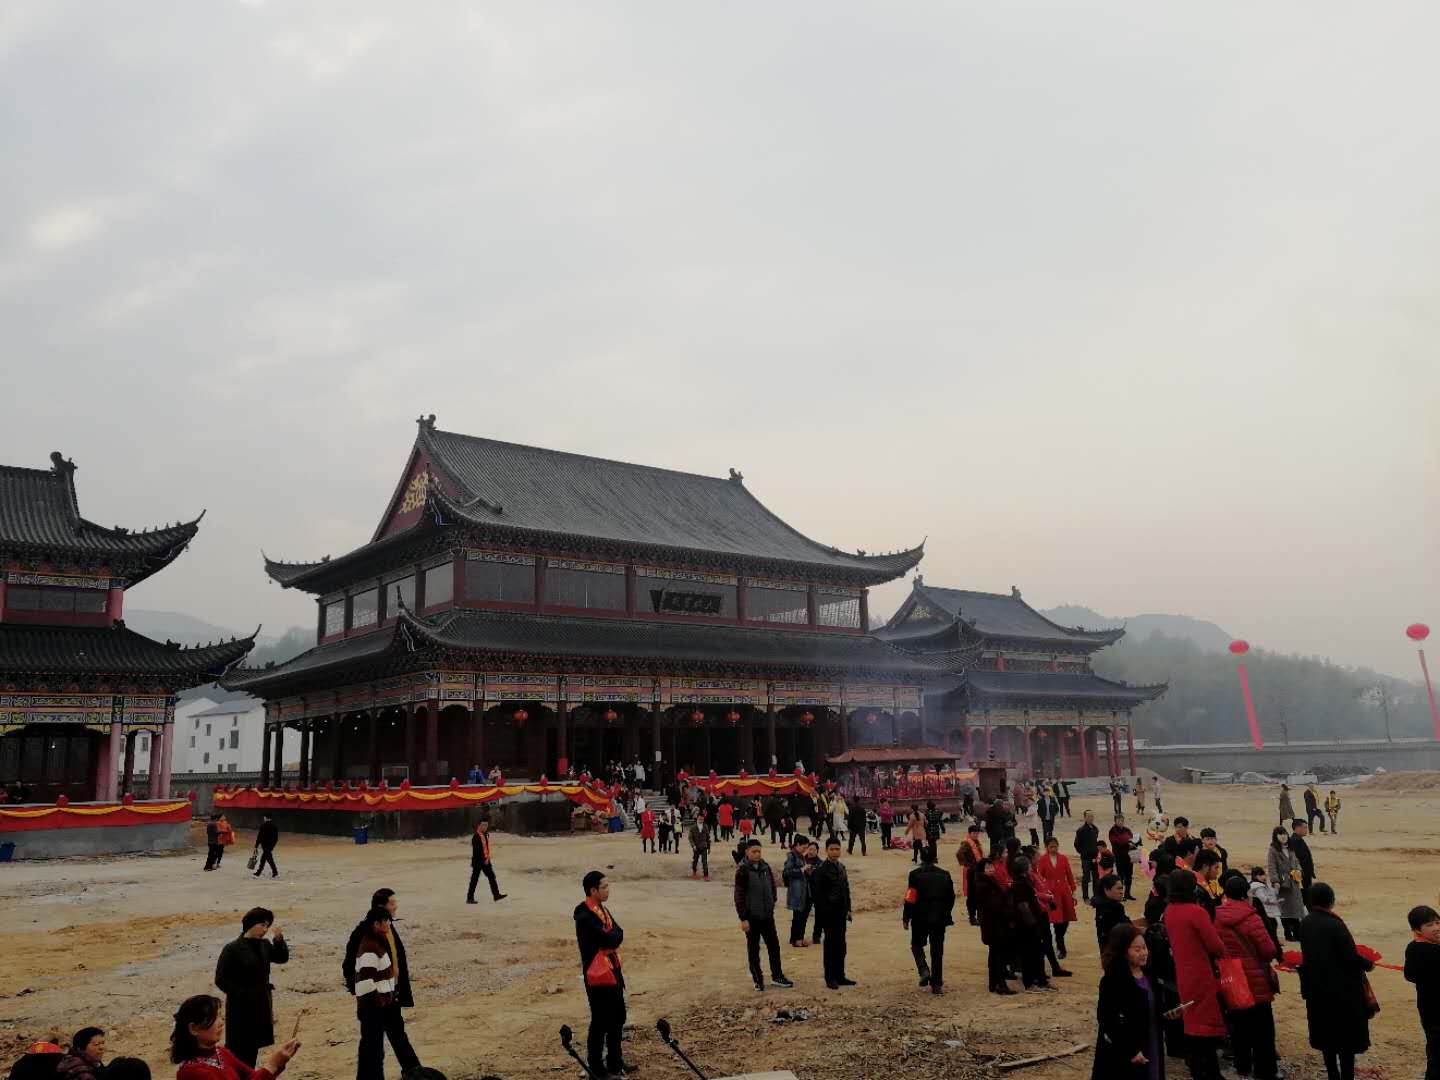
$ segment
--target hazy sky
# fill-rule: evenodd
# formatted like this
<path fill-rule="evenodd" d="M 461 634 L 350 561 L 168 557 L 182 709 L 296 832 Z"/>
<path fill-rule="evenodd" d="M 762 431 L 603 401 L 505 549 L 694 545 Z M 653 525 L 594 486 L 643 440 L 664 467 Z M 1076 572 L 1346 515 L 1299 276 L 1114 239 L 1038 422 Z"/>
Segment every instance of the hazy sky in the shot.
<path fill-rule="evenodd" d="M 420 412 L 449 429 L 720 475 L 734 465 L 764 502 L 818 540 L 875 551 L 929 540 L 923 571 L 930 582 L 1003 591 L 1015 583 L 1034 604 L 1081 602 L 1106 613 L 1179 612 L 1209 618 L 1259 644 L 1412 674 L 1405 623 L 1440 619 L 1439 405 L 1440 140 L 1435 137 L 1440 5 L 1032 3 L 921 4 L 273 3 L 5 0 L 0 15 L 0 461 L 44 467 L 53 448 L 76 458 L 83 510 L 102 522 L 140 526 L 210 510 L 196 544 L 174 567 L 131 593 L 132 606 L 182 610 L 234 628 L 314 625 L 312 601 L 265 582 L 258 552 L 296 559 L 343 552 L 367 539 L 401 470 Z M 888 613 L 908 586 L 892 585 L 873 604 Z"/>

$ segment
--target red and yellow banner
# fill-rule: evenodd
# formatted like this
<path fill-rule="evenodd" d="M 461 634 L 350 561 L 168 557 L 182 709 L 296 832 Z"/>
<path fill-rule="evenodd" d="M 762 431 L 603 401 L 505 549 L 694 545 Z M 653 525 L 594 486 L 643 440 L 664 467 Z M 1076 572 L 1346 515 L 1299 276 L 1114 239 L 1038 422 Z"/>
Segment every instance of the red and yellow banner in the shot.
<path fill-rule="evenodd" d="M 0 805 L 0 832 L 13 832 L 63 828 L 115 827 L 154 824 L 182 823 L 191 820 L 191 804 L 187 801 L 138 803 L 130 805 L 104 804 L 6 808 Z"/>
<path fill-rule="evenodd" d="M 765 777 L 745 777 L 732 776 L 711 778 L 687 776 L 683 782 L 686 787 L 698 786 L 709 792 L 721 795 L 758 796 L 801 794 L 813 796 L 818 788 L 806 777 L 797 777 L 792 775 L 775 778 Z"/>
<path fill-rule="evenodd" d="M 525 794 L 561 795 L 578 805 L 604 809 L 610 807 L 611 797 L 607 790 L 576 784 L 556 783 L 417 788 L 361 791 L 353 790 L 289 791 L 251 788 L 229 791 L 216 791 L 213 798 L 215 809 L 288 809 L 327 810 L 347 812 L 448 810 L 492 803 L 504 798 Z"/>

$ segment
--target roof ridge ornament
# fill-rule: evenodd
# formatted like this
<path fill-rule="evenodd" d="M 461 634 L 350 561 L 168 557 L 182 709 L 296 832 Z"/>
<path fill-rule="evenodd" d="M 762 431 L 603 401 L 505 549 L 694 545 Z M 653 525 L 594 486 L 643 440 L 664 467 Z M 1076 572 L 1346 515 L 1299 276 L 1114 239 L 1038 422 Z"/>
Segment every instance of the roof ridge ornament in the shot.
<path fill-rule="evenodd" d="M 436 417 L 434 413 L 426 415 L 423 414 L 417 418 L 417 424 L 424 432 L 431 432 L 435 431 Z"/>
<path fill-rule="evenodd" d="M 1012 585 L 1010 593 L 1011 597 L 1016 600 L 1021 600 L 1022 598 L 1021 592 L 1016 585 Z"/>
<path fill-rule="evenodd" d="M 52 463 L 52 471 L 58 476 L 64 474 L 72 477 L 77 468 L 73 460 L 65 458 L 61 452 L 57 450 L 50 453 L 50 459 Z"/>
<path fill-rule="evenodd" d="M 729 481 L 738 484 L 743 484 L 744 480 L 744 476 L 742 472 L 732 467 L 729 470 Z"/>

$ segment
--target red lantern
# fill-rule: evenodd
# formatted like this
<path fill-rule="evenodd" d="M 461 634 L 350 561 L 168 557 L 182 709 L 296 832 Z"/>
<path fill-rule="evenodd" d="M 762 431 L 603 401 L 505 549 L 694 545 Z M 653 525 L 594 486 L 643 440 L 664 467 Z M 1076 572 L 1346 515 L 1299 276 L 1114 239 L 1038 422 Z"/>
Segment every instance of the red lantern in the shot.
<path fill-rule="evenodd" d="M 814 722 L 815 718 L 813 713 L 807 710 L 799 716 L 799 721 L 803 726 L 810 727 Z"/>
<path fill-rule="evenodd" d="M 698 725 L 696 726 L 703 724 L 706 715 L 700 709 L 694 709 L 690 715 L 690 718 L 693 724 Z"/>
<path fill-rule="evenodd" d="M 866 714 L 865 719 L 865 724 L 873 726 L 879 723 L 877 714 L 872 711 Z"/>
<path fill-rule="evenodd" d="M 449 786 L 451 790 L 458 790 L 460 783 L 458 778 L 452 776 L 450 780 Z"/>
<path fill-rule="evenodd" d="M 513 719 L 516 725 L 522 727 L 526 724 L 529 718 L 528 712 L 523 708 L 517 708 L 513 714 Z"/>
<path fill-rule="evenodd" d="M 614 723 L 619 717 L 617 712 L 613 708 L 605 710 L 604 719 L 606 723 Z"/>
<path fill-rule="evenodd" d="M 1250 650 L 1250 646 L 1248 642 L 1242 639 L 1236 639 L 1229 644 L 1228 648 L 1231 653 L 1237 655 L 1244 655 Z"/>
<path fill-rule="evenodd" d="M 1421 623 L 1414 623 L 1406 628 L 1406 634 L 1412 641 L 1421 642 L 1428 638 L 1430 631 L 1428 625 Z"/>
<path fill-rule="evenodd" d="M 65 807 L 69 805 L 69 799 L 68 795 L 61 793 L 56 800 L 56 805 L 60 807 Z"/>
<path fill-rule="evenodd" d="M 122 798 L 122 804 L 126 806 L 131 806 L 135 802 L 133 793 L 126 792 Z"/>
<path fill-rule="evenodd" d="M 740 713 L 732 709 L 726 715 L 727 722 L 732 726 L 738 725 L 741 719 Z"/>

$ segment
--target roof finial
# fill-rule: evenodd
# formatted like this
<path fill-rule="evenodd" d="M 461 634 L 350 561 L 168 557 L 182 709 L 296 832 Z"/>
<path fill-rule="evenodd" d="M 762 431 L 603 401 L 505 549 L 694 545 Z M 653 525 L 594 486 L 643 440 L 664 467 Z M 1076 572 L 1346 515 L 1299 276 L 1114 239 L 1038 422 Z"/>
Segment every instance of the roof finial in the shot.
<path fill-rule="evenodd" d="M 1017 600 L 1021 600 L 1021 593 L 1017 586 L 1012 585 L 1011 590 L 1011 597 Z"/>
<path fill-rule="evenodd" d="M 435 428 L 436 418 L 435 414 L 422 415 L 417 418 L 417 422 L 420 427 L 426 431 L 433 432 Z"/>
<path fill-rule="evenodd" d="M 729 481 L 737 483 L 743 483 L 744 479 L 743 473 L 732 467 L 729 470 Z"/>
<path fill-rule="evenodd" d="M 77 467 L 72 459 L 67 459 L 58 451 L 52 451 L 50 457 L 52 464 L 52 470 L 58 475 L 62 473 L 73 474 Z"/>

